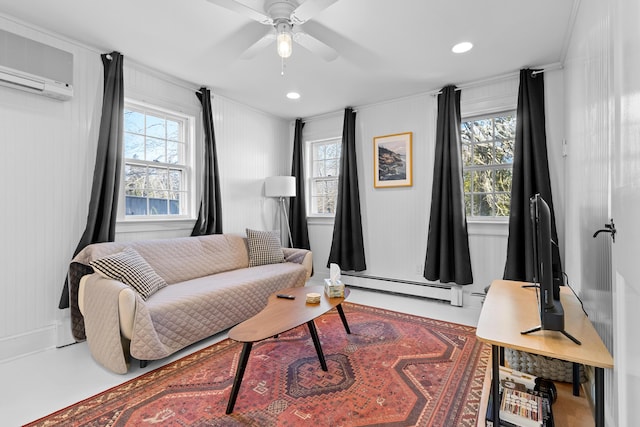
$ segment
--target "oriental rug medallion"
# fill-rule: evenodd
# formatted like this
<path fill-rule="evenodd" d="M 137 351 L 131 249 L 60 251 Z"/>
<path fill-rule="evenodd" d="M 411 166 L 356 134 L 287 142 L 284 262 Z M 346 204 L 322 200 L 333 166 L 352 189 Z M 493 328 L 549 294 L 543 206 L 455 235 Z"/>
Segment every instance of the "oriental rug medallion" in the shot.
<path fill-rule="evenodd" d="M 30 424 L 40 426 L 260 426 L 475 426 L 484 376 L 490 357 L 490 348 L 475 339 L 475 328 L 349 303 L 342 303 L 352 334 L 348 336 L 335 309 L 316 319 L 316 325 L 329 370 L 322 372 L 307 326 L 303 325 L 279 336 L 254 344 L 233 413 L 224 415 L 242 345 L 227 339 Z"/>

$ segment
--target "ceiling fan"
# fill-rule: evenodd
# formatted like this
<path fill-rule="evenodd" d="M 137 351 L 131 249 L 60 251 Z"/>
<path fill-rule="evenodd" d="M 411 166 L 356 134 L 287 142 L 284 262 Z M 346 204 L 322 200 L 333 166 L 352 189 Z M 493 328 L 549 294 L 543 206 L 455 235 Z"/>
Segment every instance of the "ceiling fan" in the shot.
<path fill-rule="evenodd" d="M 314 37 L 302 31 L 300 26 L 338 0 L 307 0 L 300 4 L 295 0 L 264 0 L 264 11 L 257 10 L 237 0 L 207 0 L 212 3 L 245 16 L 271 28 L 265 35 L 252 45 L 241 55 L 241 59 L 250 59 L 267 46 L 276 41 L 278 55 L 282 58 L 287 58 L 291 55 L 293 41 L 327 61 L 331 61 L 337 58 L 338 54 L 336 50 Z"/>

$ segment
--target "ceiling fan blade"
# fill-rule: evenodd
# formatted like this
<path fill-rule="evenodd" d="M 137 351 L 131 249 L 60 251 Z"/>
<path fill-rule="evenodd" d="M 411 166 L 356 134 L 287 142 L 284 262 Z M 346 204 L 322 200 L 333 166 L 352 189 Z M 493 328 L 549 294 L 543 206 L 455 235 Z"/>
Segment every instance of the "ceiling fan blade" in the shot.
<path fill-rule="evenodd" d="M 307 21 L 317 14 L 330 6 L 338 0 L 307 0 L 293 11 L 290 18 L 293 24 L 299 25 Z"/>
<path fill-rule="evenodd" d="M 265 47 L 269 45 L 275 41 L 276 37 L 275 31 L 269 30 L 265 35 L 252 45 L 240 55 L 240 59 L 247 60 L 254 58 L 257 54 L 264 50 Z M 274 52 L 275 55 L 275 49 Z"/>
<path fill-rule="evenodd" d="M 261 23 L 265 25 L 273 25 L 273 20 L 267 15 L 264 12 L 253 9 L 245 5 L 234 0 L 206 0 L 211 3 L 232 11 L 240 14 Z"/>
<path fill-rule="evenodd" d="M 326 61 L 329 62 L 335 60 L 339 56 L 337 51 L 314 37 L 308 34 L 301 31 L 296 31 L 298 32 L 294 32 L 294 41 L 311 52 L 320 56 Z"/>

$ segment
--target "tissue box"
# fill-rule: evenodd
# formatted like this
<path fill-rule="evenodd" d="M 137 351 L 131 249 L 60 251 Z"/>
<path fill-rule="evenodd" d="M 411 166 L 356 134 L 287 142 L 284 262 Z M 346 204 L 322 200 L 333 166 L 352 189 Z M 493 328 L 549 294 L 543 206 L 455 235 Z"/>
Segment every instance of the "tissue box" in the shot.
<path fill-rule="evenodd" d="M 337 297 L 344 298 L 344 284 L 339 280 L 334 284 L 332 284 L 330 279 L 325 279 L 325 283 L 324 287 L 325 293 L 329 298 L 333 298 Z"/>

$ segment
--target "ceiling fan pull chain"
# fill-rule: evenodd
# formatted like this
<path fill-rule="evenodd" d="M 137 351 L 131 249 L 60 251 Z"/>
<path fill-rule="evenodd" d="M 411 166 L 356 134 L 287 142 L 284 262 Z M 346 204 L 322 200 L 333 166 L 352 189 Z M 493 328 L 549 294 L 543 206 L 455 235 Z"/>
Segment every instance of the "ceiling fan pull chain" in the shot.
<path fill-rule="evenodd" d="M 281 76 L 284 76 L 284 72 L 285 66 L 284 62 L 285 60 L 282 56 L 281 58 Z"/>

